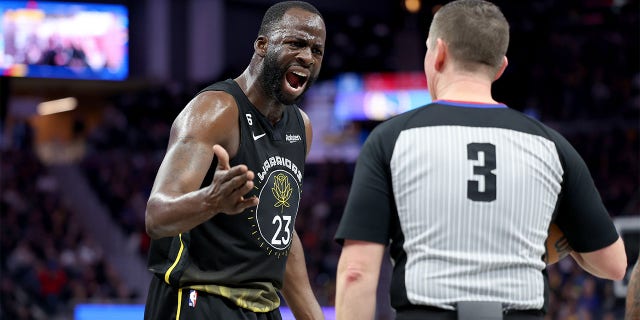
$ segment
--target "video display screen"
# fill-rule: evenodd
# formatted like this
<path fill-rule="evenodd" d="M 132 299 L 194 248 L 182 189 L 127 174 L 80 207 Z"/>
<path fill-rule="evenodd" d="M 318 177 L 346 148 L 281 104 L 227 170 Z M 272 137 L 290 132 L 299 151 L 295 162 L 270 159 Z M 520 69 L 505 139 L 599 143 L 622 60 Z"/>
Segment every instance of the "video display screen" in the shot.
<path fill-rule="evenodd" d="M 426 78 L 423 72 L 396 72 L 392 73 L 370 73 L 366 74 L 346 73 L 336 78 L 336 93 L 334 107 L 334 114 L 338 121 L 383 121 L 393 116 L 429 103 L 431 102 L 431 97 L 427 87 Z"/>
<path fill-rule="evenodd" d="M 12 77 L 56 78 L 75 79 L 108 80 L 125 80 L 129 75 L 129 24 L 128 9 L 125 5 L 89 3 L 43 1 L 4 1 L 0 1 L 0 29 L 2 36 L 0 40 L 0 75 Z"/>

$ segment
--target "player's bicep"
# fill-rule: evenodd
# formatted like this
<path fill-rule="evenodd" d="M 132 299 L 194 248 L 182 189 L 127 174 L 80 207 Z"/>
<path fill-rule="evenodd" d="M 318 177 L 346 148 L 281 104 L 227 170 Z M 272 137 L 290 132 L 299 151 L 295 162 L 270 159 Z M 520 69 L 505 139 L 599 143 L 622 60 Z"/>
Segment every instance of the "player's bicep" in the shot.
<path fill-rule="evenodd" d="M 207 143 L 200 142 L 190 137 L 183 137 L 172 142 L 171 143 L 163 160 L 157 175 L 152 192 L 159 192 L 174 195 L 183 194 L 198 189 L 202 183 L 203 179 L 210 167 L 213 157 L 213 151 L 212 146 Z"/>
<path fill-rule="evenodd" d="M 157 175 L 153 190 L 172 195 L 182 194 L 199 189 L 211 165 L 214 156 L 213 147 L 216 143 L 222 146 L 230 153 L 235 152 L 233 148 L 238 139 L 237 118 L 237 110 L 230 100 L 219 93 L 210 92 L 202 94 L 193 99 L 177 117 L 172 125 L 168 148 Z"/>

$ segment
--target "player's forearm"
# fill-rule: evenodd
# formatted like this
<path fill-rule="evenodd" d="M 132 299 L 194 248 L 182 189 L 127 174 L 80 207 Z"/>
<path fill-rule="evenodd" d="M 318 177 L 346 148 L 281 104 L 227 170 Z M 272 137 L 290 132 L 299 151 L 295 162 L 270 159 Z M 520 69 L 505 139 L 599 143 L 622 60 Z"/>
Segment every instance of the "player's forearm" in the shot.
<path fill-rule="evenodd" d="M 212 217 L 218 213 L 208 202 L 204 201 L 205 197 L 205 189 L 200 189 L 184 195 L 175 197 L 159 194 L 152 195 L 148 201 L 145 216 L 145 224 L 148 235 L 153 239 L 174 236 L 192 229 Z"/>
<path fill-rule="evenodd" d="M 627 289 L 625 320 L 631 320 L 640 318 L 640 258 L 636 263 L 632 271 Z"/>
<path fill-rule="evenodd" d="M 307 285 L 301 287 L 299 283 L 295 288 L 291 281 L 290 283 L 284 285 L 286 289 L 283 288 L 282 293 L 285 300 L 294 315 L 296 319 L 320 320 L 325 319 L 321 308 L 307 281 Z"/>
<path fill-rule="evenodd" d="M 291 309 L 296 319 L 324 319 L 324 316 L 310 285 L 307 271 L 303 249 L 298 236 L 296 232 L 294 232 L 290 251 L 287 262 L 283 287 L 282 294 L 288 305 Z"/>

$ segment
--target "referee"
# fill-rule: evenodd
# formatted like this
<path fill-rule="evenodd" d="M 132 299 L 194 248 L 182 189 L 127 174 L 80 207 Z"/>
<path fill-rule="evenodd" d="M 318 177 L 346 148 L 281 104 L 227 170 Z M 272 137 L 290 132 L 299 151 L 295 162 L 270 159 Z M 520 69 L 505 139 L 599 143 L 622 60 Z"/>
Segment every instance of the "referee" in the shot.
<path fill-rule="evenodd" d="M 399 319 L 543 319 L 547 306 L 548 288 L 543 258 L 548 228 L 553 221 L 563 231 L 573 251 L 571 255 L 583 269 L 600 278 L 621 280 L 627 267 L 624 246 L 596 189 L 587 167 L 574 148 L 556 131 L 493 99 L 491 92 L 492 83 L 501 76 L 507 65 L 506 53 L 509 40 L 509 25 L 498 7 L 489 2 L 477 0 L 458 0 L 443 6 L 435 15 L 429 30 L 424 67 L 433 103 L 395 117 L 379 125 L 371 134 L 364 145 L 358 159 L 349 198 L 335 238 L 343 247 L 338 266 L 336 306 L 338 319 L 373 319 L 375 311 L 375 295 L 384 251 L 387 245 L 394 264 L 389 297 Z"/>

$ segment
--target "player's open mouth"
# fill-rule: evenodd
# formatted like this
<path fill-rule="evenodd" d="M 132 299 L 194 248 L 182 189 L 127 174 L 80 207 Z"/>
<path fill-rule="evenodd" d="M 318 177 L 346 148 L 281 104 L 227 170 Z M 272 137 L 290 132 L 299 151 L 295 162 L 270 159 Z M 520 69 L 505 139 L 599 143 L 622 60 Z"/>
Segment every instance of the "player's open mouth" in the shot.
<path fill-rule="evenodd" d="M 291 88 L 292 88 L 294 92 L 299 90 L 303 88 L 308 78 L 308 76 L 298 71 L 290 71 L 285 74 L 286 81 Z"/>

